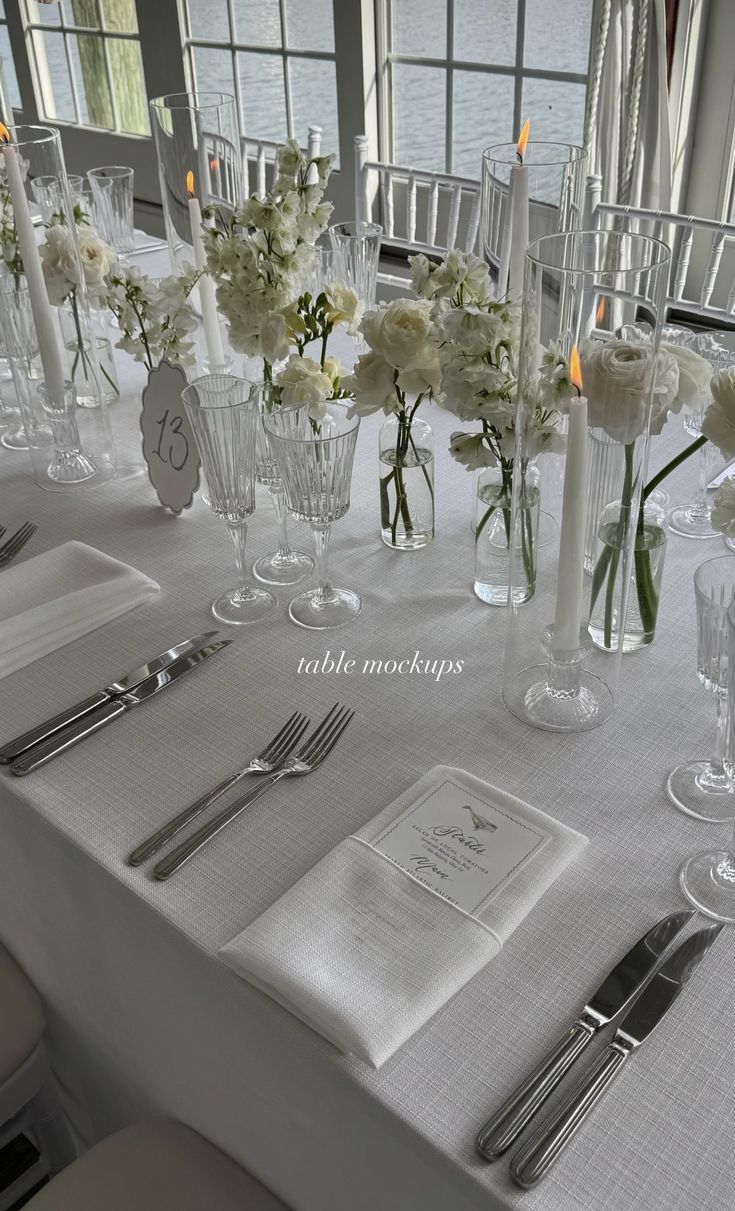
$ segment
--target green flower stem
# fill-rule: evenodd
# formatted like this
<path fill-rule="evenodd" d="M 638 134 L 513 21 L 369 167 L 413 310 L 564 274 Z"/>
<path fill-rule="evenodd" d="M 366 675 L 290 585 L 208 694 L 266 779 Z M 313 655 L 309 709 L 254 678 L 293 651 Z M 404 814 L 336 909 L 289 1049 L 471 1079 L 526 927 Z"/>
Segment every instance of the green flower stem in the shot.
<path fill-rule="evenodd" d="M 644 488 L 642 494 L 642 499 L 645 502 L 653 492 L 666 477 L 682 463 L 705 444 L 708 439 L 702 434 L 693 442 L 682 451 L 654 476 Z"/>

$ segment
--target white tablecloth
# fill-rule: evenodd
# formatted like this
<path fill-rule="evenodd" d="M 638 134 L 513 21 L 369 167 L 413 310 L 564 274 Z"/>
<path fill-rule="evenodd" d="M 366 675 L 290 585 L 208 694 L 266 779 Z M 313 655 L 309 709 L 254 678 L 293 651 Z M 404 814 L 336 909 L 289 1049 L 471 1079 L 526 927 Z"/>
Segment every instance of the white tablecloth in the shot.
<path fill-rule="evenodd" d="M 436 541 L 428 550 L 404 555 L 388 551 L 377 538 L 376 419 L 365 423 L 359 439 L 351 510 L 333 531 L 333 581 L 359 590 L 365 607 L 355 624 L 327 635 L 300 630 L 286 619 L 287 589 L 278 616 L 235 635 L 235 643 L 184 682 L 26 779 L 0 778 L 0 936 L 28 971 L 47 1003 L 51 1053 L 72 1121 L 86 1142 L 149 1112 L 179 1117 L 242 1162 L 297 1211 L 474 1211 L 524 1206 L 531 1211 L 725 1211 L 732 1206 L 735 1105 L 735 1037 L 731 985 L 735 935 L 726 930 L 669 1018 L 633 1059 L 558 1167 L 535 1192 L 524 1194 L 511 1185 L 505 1163 L 487 1167 L 473 1153 L 477 1126 L 574 1017 L 611 963 L 656 919 L 682 904 L 677 869 L 690 852 L 727 842 L 728 827 L 699 824 L 672 809 L 664 792 L 665 777 L 680 759 L 709 752 L 714 730 L 714 705 L 696 682 L 692 574 L 700 560 L 723 552 L 720 540 L 695 542 L 670 536 L 659 631 L 651 650 L 624 660 L 624 694 L 610 723 L 586 735 L 562 736 L 527 729 L 507 713 L 500 701 L 504 616 L 472 596 L 471 478 L 444 454 L 452 420 L 434 408 L 438 452 Z M 550 890 L 497 957 L 378 1072 L 344 1055 L 224 967 L 215 954 L 329 850 L 438 761 L 464 767 L 589 835 L 590 847 Z M 117 481 L 94 493 L 53 496 L 34 487 L 25 455 L 0 450 L 1 519 L 11 529 L 28 517 L 40 524 L 27 556 L 72 538 L 89 542 L 159 581 L 159 598 L 2 681 L 0 735 L 5 739 L 94 690 L 139 660 L 213 623 L 207 611 L 215 592 L 233 582 L 232 551 L 224 528 L 200 501 L 178 519 L 163 512 L 144 478 Z M 317 718 L 337 698 L 354 706 L 356 719 L 328 764 L 312 778 L 280 785 L 167 884 L 123 862 L 130 847 L 262 746 L 296 705 Z M 359 662 L 413 656 L 464 661 L 464 672 L 436 681 L 421 675 L 298 675 L 298 661 L 344 650 Z M 137 450 L 137 405 L 130 391 L 140 371 L 118 356 L 127 395 L 112 409 L 119 446 L 128 456 Z M 251 527 L 251 557 L 273 548 L 275 524 L 265 495 Z M 693 491 L 697 470 L 693 462 L 669 482 L 677 496 Z M 685 438 L 673 431 L 666 440 L 676 448 Z"/>

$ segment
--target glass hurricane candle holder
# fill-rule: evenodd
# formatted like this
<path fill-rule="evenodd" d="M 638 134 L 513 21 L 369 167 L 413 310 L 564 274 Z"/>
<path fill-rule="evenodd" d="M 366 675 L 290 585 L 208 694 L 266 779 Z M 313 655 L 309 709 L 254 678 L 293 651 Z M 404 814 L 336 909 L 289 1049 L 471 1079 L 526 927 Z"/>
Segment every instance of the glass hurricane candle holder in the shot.
<path fill-rule="evenodd" d="M 165 224 L 173 272 L 180 273 L 185 266 L 197 263 L 191 223 L 200 221 L 201 211 L 213 204 L 227 217 L 243 202 L 243 175 L 235 97 L 219 92 L 192 92 L 166 95 L 150 101 L 151 121 L 155 140 Z"/>
<path fill-rule="evenodd" d="M 526 255 L 519 362 L 519 377 L 510 543 L 509 619 L 503 698 L 509 710 L 524 721 L 548 730 L 573 731 L 597 727 L 613 712 L 623 643 L 657 361 L 656 354 L 671 251 L 658 240 L 624 233 L 579 231 L 547 236 L 531 244 Z M 535 594 L 524 602 L 528 580 L 522 536 L 534 487 L 527 472 L 535 455 L 544 477 L 546 502 L 554 484 L 558 485 L 560 525 L 554 540 L 538 550 Z M 587 474 L 591 436 L 601 431 L 623 451 L 611 470 L 602 516 L 607 520 L 600 553 L 590 574 L 585 571 L 586 517 L 592 505 Z M 601 299 L 615 300 L 617 310 L 632 319 L 643 313 L 649 321 L 648 332 L 635 341 L 600 340 L 596 317 Z M 602 648 L 594 646 L 589 628 L 590 611 L 602 604 Z"/>

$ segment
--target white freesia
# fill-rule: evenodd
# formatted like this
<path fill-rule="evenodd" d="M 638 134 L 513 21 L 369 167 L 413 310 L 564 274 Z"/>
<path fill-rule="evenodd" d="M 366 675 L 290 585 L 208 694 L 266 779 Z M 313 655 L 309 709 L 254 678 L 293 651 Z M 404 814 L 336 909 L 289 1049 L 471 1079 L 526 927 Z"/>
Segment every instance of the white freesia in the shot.
<path fill-rule="evenodd" d="M 346 376 L 342 381 L 342 388 L 354 396 L 354 401 L 349 410 L 349 415 L 367 416 L 382 409 L 386 414 L 399 410 L 399 403 L 394 387 L 395 371 L 380 354 L 371 351 L 359 356 L 352 375 Z"/>
<path fill-rule="evenodd" d="M 728 478 L 718 489 L 714 498 L 711 516 L 711 521 L 714 528 L 729 536 L 735 536 L 735 482 L 734 478 Z"/>
<path fill-rule="evenodd" d="M 336 280 L 325 287 L 323 292 L 326 298 L 326 315 L 331 324 L 346 324 L 348 333 L 354 335 L 357 331 L 361 316 L 361 310 L 359 301 L 355 292 L 348 284 L 341 280 Z"/>
<path fill-rule="evenodd" d="M 333 381 L 314 359 L 291 354 L 286 365 L 275 378 L 281 389 L 281 403 L 286 406 L 304 404 L 308 405 L 310 417 L 317 420 L 322 418 L 325 412 L 324 403 L 333 393 Z"/>
<path fill-rule="evenodd" d="M 701 432 L 718 447 L 724 457 L 730 459 L 735 458 L 735 367 L 717 372 L 711 379 L 711 390 L 713 401 L 705 412 L 701 428 Z"/>

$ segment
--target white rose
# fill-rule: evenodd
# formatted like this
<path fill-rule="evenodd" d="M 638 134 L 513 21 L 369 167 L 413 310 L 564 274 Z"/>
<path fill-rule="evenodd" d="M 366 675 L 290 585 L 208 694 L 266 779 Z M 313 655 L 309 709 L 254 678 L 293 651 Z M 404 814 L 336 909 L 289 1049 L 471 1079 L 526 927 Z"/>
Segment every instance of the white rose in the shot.
<path fill-rule="evenodd" d="M 324 412 L 323 402 L 332 395 L 333 387 L 332 381 L 329 377 L 313 359 L 292 354 L 283 370 L 278 374 L 276 380 L 281 387 L 281 401 L 285 406 L 308 405 L 310 415 L 315 419 L 320 419 Z"/>
<path fill-rule="evenodd" d="M 369 346 L 376 352 L 381 354 L 390 365 L 397 369 L 412 368 L 423 357 L 425 347 L 432 333 L 431 307 L 427 301 L 399 298 L 388 304 L 384 304 L 376 310 L 367 312 L 362 321 L 361 330 Z"/>
<path fill-rule="evenodd" d="M 735 480 L 728 478 L 718 489 L 714 498 L 711 517 L 712 524 L 715 529 L 728 535 L 735 536 Z"/>
<path fill-rule="evenodd" d="M 660 346 L 661 352 L 667 352 L 677 363 L 679 372 L 678 389 L 669 407 L 673 412 L 678 413 L 683 408 L 689 411 L 697 411 L 701 405 L 702 397 L 707 391 L 714 371 L 710 362 L 690 348 L 672 344 L 665 343 Z"/>
<path fill-rule="evenodd" d="M 77 231 L 77 236 L 80 258 L 87 286 L 93 288 L 99 287 L 107 276 L 112 266 L 117 259 L 117 255 L 113 249 L 103 241 L 96 231 L 90 227 L 79 227 Z"/>
<path fill-rule="evenodd" d="M 261 346 L 263 357 L 272 365 L 287 358 L 290 352 L 290 345 L 287 334 L 287 326 L 285 317 L 281 312 L 275 311 L 267 314 L 263 319 L 260 332 Z"/>
<path fill-rule="evenodd" d="M 711 389 L 713 401 L 705 412 L 701 429 L 702 433 L 719 448 L 724 457 L 730 459 L 735 458 L 735 367 L 715 373 L 711 381 Z"/>
<path fill-rule="evenodd" d="M 449 449 L 451 456 L 468 470 L 473 471 L 479 468 L 497 466 L 497 460 L 494 454 L 485 441 L 483 432 L 475 434 L 458 431 L 451 434 Z"/>
<path fill-rule="evenodd" d="M 338 280 L 325 287 L 324 293 L 327 299 L 326 315 L 330 322 L 334 324 L 346 324 L 348 332 L 353 335 L 356 333 L 360 318 L 360 304 L 356 294 L 344 281 Z"/>
<path fill-rule="evenodd" d="M 57 306 L 62 304 L 75 287 L 80 284 L 80 276 L 74 240 L 69 230 L 60 224 L 46 229 L 46 241 L 39 250 L 50 303 Z"/>
<path fill-rule="evenodd" d="M 354 396 L 354 403 L 350 406 L 349 415 L 364 416 L 382 410 L 387 414 L 397 409 L 397 400 L 394 384 L 394 370 L 383 357 L 373 351 L 359 357 L 353 374 L 345 377 L 340 385 Z"/>

